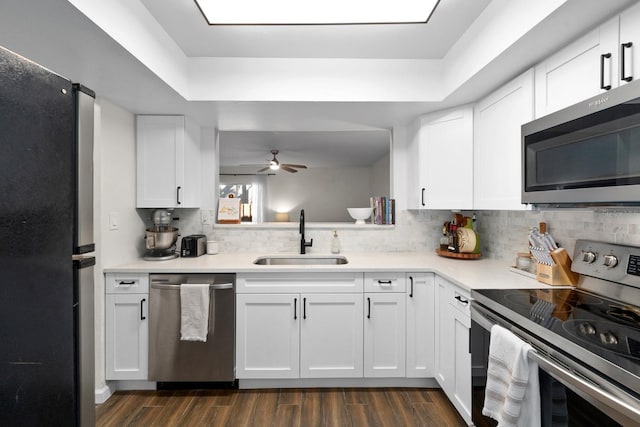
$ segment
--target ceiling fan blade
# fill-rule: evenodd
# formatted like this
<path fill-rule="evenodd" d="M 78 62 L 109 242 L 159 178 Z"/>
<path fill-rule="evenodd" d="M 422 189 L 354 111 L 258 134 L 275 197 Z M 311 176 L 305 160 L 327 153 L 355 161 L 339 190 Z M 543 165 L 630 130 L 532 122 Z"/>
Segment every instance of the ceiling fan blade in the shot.
<path fill-rule="evenodd" d="M 256 173 L 259 173 L 264 172 L 270 169 L 270 166 L 266 166 L 268 167 L 265 167 L 257 171 Z"/>
<path fill-rule="evenodd" d="M 305 168 L 306 170 L 307 166 L 305 165 L 291 164 L 285 163 L 287 164 L 281 164 L 281 166 L 284 166 L 296 168 Z"/>
<path fill-rule="evenodd" d="M 298 172 L 297 170 L 290 167 L 288 166 L 290 165 L 285 165 L 281 164 L 280 167 L 282 169 L 289 172 L 294 173 Z"/>

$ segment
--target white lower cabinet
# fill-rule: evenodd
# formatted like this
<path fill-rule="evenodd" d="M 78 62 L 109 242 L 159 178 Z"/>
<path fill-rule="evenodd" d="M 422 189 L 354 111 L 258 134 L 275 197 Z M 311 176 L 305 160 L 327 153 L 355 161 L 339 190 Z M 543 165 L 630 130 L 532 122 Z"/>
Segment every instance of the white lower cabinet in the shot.
<path fill-rule="evenodd" d="M 236 376 L 241 380 L 284 379 L 360 378 L 397 379 L 403 378 L 432 379 L 436 375 L 435 364 L 435 310 L 436 300 L 434 273 L 413 273 L 381 272 L 377 273 L 333 273 L 285 274 L 239 273 L 236 277 Z M 450 350 L 449 362 L 454 361 L 453 350 Z M 453 320 L 446 324 L 452 329 Z"/>
<path fill-rule="evenodd" d="M 237 294 L 236 299 L 236 373 L 238 378 L 298 378 L 300 369 L 299 359 L 300 299 L 299 294 Z"/>
<path fill-rule="evenodd" d="M 362 294 L 346 294 L 238 294 L 236 298 L 237 333 L 236 346 L 236 375 L 240 379 L 338 378 L 362 377 L 363 370 L 362 357 Z"/>
<path fill-rule="evenodd" d="M 392 292 L 388 293 L 365 293 L 364 322 L 364 377 L 405 377 L 406 349 L 406 320 L 405 316 L 406 298 L 404 293 Z"/>
<path fill-rule="evenodd" d="M 106 295 L 105 313 L 106 351 L 106 380 L 146 380 L 148 375 L 148 293 L 143 294 L 137 293 L 114 293 Z"/>
<path fill-rule="evenodd" d="M 435 374 L 434 370 L 435 356 L 435 279 L 433 273 L 407 273 L 406 310 L 406 376 L 410 378 L 433 378 Z"/>
<path fill-rule="evenodd" d="M 471 357 L 469 345 L 470 328 L 471 324 L 469 308 L 470 302 L 469 293 L 437 275 L 435 279 L 438 304 L 436 316 L 436 379 L 448 397 L 466 422 L 471 424 L 471 393 L 472 389 L 471 378 Z"/>
<path fill-rule="evenodd" d="M 350 378 L 363 376 L 363 332 L 362 309 L 362 294 L 302 294 L 302 318 L 300 322 L 300 378 Z"/>
<path fill-rule="evenodd" d="M 291 274 L 237 274 L 236 317 L 236 374 L 239 379 L 349 378 L 363 376 L 363 334 L 362 303 L 363 273 Z"/>

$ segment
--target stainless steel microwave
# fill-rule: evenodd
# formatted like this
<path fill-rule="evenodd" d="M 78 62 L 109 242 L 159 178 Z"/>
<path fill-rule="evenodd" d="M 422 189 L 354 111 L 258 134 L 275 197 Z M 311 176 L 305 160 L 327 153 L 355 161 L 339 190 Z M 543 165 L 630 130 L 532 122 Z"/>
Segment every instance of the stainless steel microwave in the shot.
<path fill-rule="evenodd" d="M 597 206 L 616 205 L 640 206 L 640 79 L 526 124 L 522 126 L 522 203 L 554 206 L 571 205 Z"/>

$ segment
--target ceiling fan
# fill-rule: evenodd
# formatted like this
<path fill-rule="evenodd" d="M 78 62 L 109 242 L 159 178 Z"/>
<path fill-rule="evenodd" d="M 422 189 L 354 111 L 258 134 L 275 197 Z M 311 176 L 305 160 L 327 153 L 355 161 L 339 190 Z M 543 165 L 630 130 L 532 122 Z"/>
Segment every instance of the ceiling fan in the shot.
<path fill-rule="evenodd" d="M 273 159 L 270 160 L 268 165 L 262 169 L 258 171 L 258 173 L 267 171 L 268 170 L 276 170 L 280 169 L 284 170 L 288 172 L 295 173 L 299 171 L 296 169 L 305 168 L 306 170 L 307 166 L 303 165 L 283 163 L 280 163 L 276 157 L 279 151 L 274 149 L 270 151 L 273 155 Z"/>

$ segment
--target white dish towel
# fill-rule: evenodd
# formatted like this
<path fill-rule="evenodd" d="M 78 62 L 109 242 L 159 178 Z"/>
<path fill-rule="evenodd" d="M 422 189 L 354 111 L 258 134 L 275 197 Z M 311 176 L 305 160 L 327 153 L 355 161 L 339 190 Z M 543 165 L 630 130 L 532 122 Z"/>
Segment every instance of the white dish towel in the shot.
<path fill-rule="evenodd" d="M 186 341 L 199 341 L 206 342 L 207 338 L 209 313 L 210 295 L 209 284 L 181 284 L 180 289 L 181 319 L 181 340 Z"/>
<path fill-rule="evenodd" d="M 538 365 L 528 358 L 529 351 L 533 351 L 532 347 L 501 326 L 494 325 L 491 330 L 491 334 L 484 407 L 481 413 L 498 421 L 498 427 L 537 427 L 541 426 L 540 407 L 540 390 L 538 378 Z"/>

